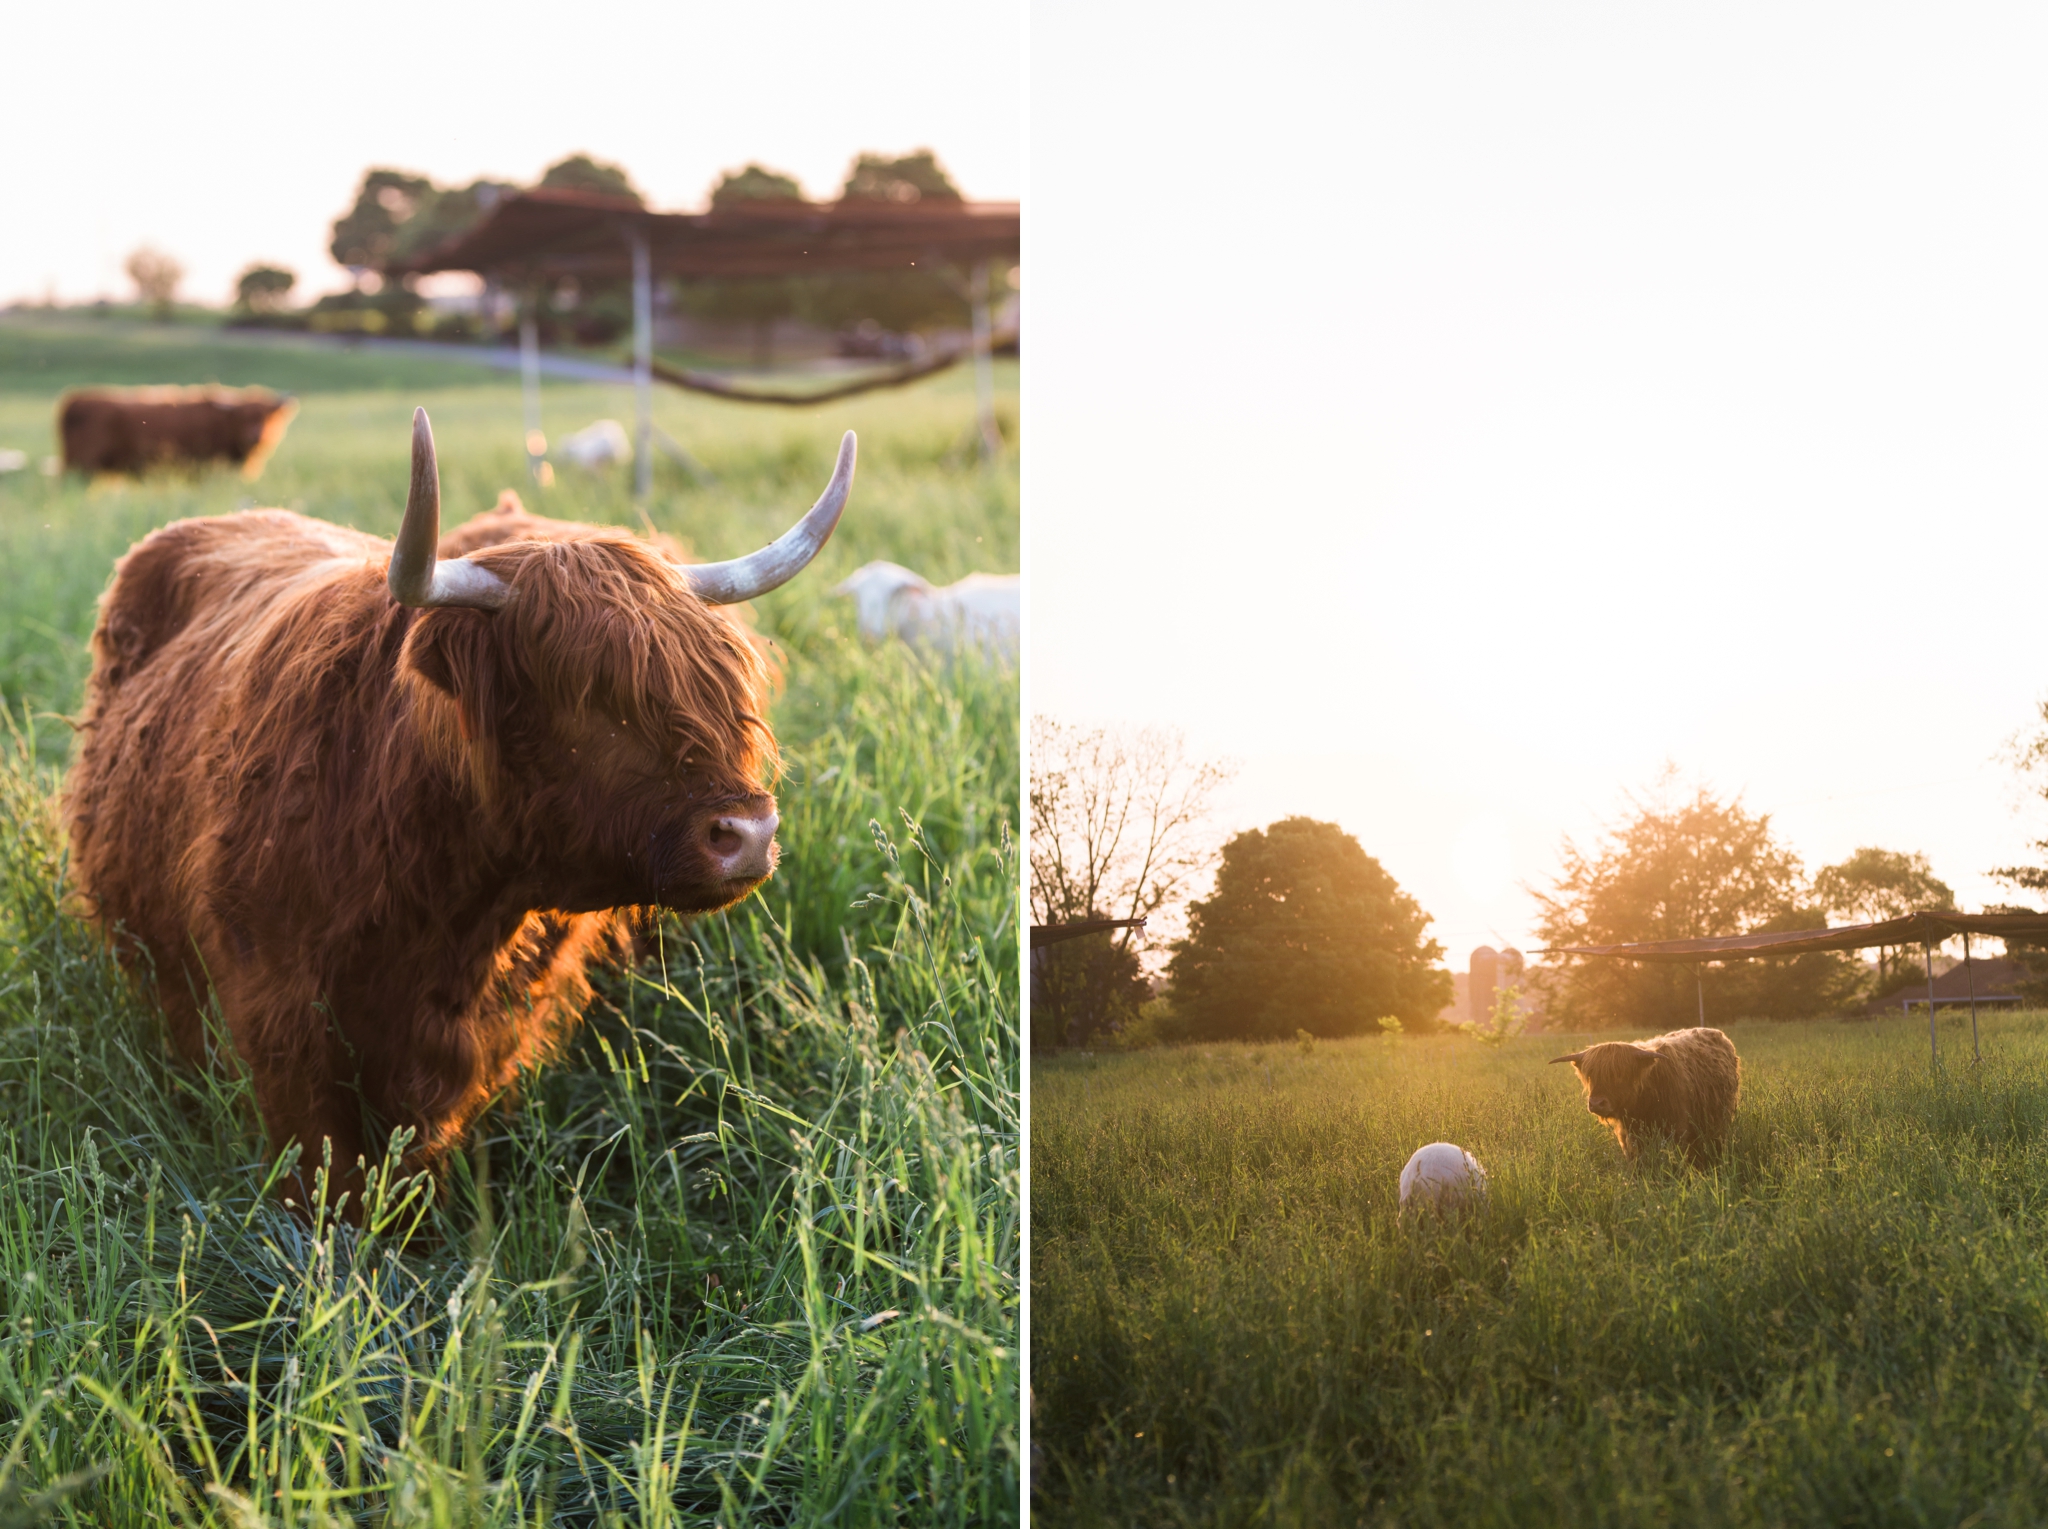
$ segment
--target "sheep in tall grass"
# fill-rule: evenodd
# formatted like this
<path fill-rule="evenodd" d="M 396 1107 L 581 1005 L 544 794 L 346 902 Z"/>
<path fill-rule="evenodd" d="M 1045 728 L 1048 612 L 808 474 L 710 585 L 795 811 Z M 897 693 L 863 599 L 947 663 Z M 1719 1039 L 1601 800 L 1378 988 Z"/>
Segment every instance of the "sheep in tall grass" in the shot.
<path fill-rule="evenodd" d="M 1717 1028 L 1690 1028 L 1667 1033 L 1642 1043 L 1614 1042 L 1598 1044 L 1551 1061 L 1572 1063 L 1584 1088 L 1588 1111 L 1611 1126 L 1626 1156 L 1635 1159 L 1647 1134 L 1660 1131 L 1675 1139 L 1695 1166 L 1705 1167 L 1725 1146 L 1739 1100 L 1741 1063 L 1731 1040 Z"/>
<path fill-rule="evenodd" d="M 975 644 L 993 652 L 1015 654 L 1020 634 L 1020 576 L 972 573 L 948 586 L 938 587 L 906 567 L 887 561 L 873 561 L 856 570 L 837 586 L 833 593 L 853 598 L 861 634 L 873 642 L 892 636 L 946 650 Z"/>
<path fill-rule="evenodd" d="M 1405 1220 L 1412 1209 L 1446 1211 L 1483 1202 L 1487 1187 L 1485 1170 L 1471 1154 L 1454 1143 L 1438 1142 L 1418 1148 L 1405 1165 L 1399 1179 L 1400 1216 Z"/>
<path fill-rule="evenodd" d="M 568 461 L 587 471 L 598 472 L 633 461 L 633 446 L 625 428 L 617 419 L 600 419 L 560 440 L 556 448 Z"/>

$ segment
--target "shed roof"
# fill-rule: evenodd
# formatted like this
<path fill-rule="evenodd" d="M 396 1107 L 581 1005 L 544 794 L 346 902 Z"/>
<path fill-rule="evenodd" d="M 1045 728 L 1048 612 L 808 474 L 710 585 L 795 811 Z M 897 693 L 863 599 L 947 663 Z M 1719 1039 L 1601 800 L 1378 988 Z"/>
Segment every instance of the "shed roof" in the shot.
<path fill-rule="evenodd" d="M 1627 959 L 1655 963 L 1682 963 L 1764 956 L 1793 956 L 1825 951 L 1846 951 L 1881 946 L 1939 944 L 1956 935 L 1974 933 L 2019 940 L 2048 942 L 2048 913 L 2019 911 L 1977 914 L 1924 912 L 1881 922 L 1798 931 L 1782 931 L 1721 938 L 1624 944 L 1556 947 L 1539 953 Z"/>
<path fill-rule="evenodd" d="M 630 276 L 630 238 L 645 235 L 655 273 L 686 277 L 740 277 L 955 264 L 1014 257 L 1020 249 L 1020 205 L 928 199 L 909 204 L 851 199 L 829 204 L 766 199 L 705 213 L 655 213 L 629 199 L 563 189 L 525 191 L 502 199 L 480 221 L 456 237 L 389 267 L 393 275 L 465 270 L 511 279 L 527 276 Z"/>
<path fill-rule="evenodd" d="M 1092 919 L 1050 924 L 1035 924 L 1030 926 L 1029 945 L 1035 950 L 1091 934 L 1129 928 L 1143 932 L 1147 923 L 1147 917 L 1140 917 L 1122 919 Z"/>

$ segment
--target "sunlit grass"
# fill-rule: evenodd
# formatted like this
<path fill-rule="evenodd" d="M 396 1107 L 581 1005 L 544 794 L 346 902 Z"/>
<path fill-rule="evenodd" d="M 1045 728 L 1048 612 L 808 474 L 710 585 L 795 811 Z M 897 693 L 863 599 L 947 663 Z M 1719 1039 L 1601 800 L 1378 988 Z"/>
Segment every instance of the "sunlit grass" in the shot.
<path fill-rule="evenodd" d="M 1259 1047 L 1217 1046 L 1034 1062 L 1032 1108 L 1032 1337 L 1037 1501 L 1047 1523 L 1929 1524 L 2034 1522 L 2048 1472 L 2048 1015 L 1985 1014 L 1983 1066 L 1971 1066 L 1967 1015 L 1942 1020 L 1944 1071 L 1930 1073 L 1925 1021 L 1732 1027 L 1744 1060 L 1744 1100 L 1726 1163 L 1705 1174 L 1663 1157 L 1632 1167 L 1584 1108 L 1569 1069 L 1545 1065 L 1572 1040 L 1527 1038 L 1489 1050 L 1460 1037 Z M 1403 1231 L 1397 1221 L 1397 1173 L 1415 1146 L 1459 1141 L 1485 1163 L 1492 1193 L 1480 1215 Z"/>
<path fill-rule="evenodd" d="M 149 526 L 254 500 L 388 531 L 403 498 L 406 416 L 423 401 L 436 418 L 451 521 L 522 480 L 516 385 L 442 381 L 438 388 L 315 391 L 259 485 L 222 473 L 96 486 L 23 474 L 0 480 L 1 637 L 0 691 L 32 720 L 0 764 L 0 1429 L 0 1522 L 36 1498 L 58 1521 L 85 1524 L 987 1523 L 1017 1517 L 1018 1146 L 1016 961 L 1017 683 L 1013 667 L 864 647 L 826 592 L 835 574 L 870 556 L 1015 567 L 1015 461 L 990 470 L 951 447 L 971 419 L 971 396 L 906 394 L 818 419 L 663 404 L 662 422 L 719 475 L 702 487 L 664 469 L 651 517 L 716 556 L 752 549 L 808 504 L 824 481 L 841 427 L 864 432 L 856 499 L 822 566 L 762 604 L 756 618 L 783 650 L 784 865 L 763 896 L 691 927 L 671 921 L 650 964 L 610 977 L 572 1048 L 497 1110 L 431 1206 L 417 1184 L 391 1183 L 370 1235 L 294 1221 L 264 1191 L 277 1172 L 240 1079 L 199 1075 L 167 1059 L 155 1016 L 62 905 L 65 863 L 50 806 L 84 669 L 83 641 L 113 557 Z M 553 514 L 633 524 L 622 484 L 576 480 L 530 502 Z M 0 389 L 0 446 L 47 422 L 50 400 Z M 605 389 L 549 389 L 565 425 L 623 408 Z"/>

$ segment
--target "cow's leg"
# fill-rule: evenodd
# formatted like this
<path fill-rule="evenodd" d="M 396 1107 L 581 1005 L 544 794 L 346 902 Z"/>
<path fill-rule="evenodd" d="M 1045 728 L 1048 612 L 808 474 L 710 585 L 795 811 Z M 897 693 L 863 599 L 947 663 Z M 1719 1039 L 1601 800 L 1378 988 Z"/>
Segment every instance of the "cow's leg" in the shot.
<path fill-rule="evenodd" d="M 366 1147 L 358 1063 L 324 1005 L 310 1001 L 287 1001 L 264 1005 L 241 1002 L 234 982 L 220 996 L 237 1052 L 247 1067 L 272 1154 L 279 1154 L 295 1142 L 300 1149 L 298 1164 L 283 1191 L 301 1215 L 310 1215 L 325 1167 L 325 1203 L 332 1208 L 349 1196 L 343 1211 L 348 1220 L 360 1223 Z"/>
<path fill-rule="evenodd" d="M 291 1090 L 288 1097 L 265 1100 L 259 1088 L 259 1101 L 273 1152 L 295 1141 L 302 1150 L 286 1194 L 300 1214 L 308 1215 L 324 1189 L 324 1203 L 331 1209 L 338 1207 L 349 1223 L 361 1225 L 365 1185 L 364 1165 L 368 1157 L 359 1102 L 352 1092 L 327 1090 L 324 1097 L 312 1097 L 303 1089 Z"/>

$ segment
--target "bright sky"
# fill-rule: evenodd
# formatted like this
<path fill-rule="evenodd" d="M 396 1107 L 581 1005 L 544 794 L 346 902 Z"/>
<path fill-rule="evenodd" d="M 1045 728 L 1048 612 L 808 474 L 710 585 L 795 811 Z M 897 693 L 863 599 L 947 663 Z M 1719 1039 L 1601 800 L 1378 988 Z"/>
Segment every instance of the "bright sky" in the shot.
<path fill-rule="evenodd" d="M 1773 819 L 1812 870 L 1866 843 L 1925 852 L 1970 908 L 2002 895 L 1983 872 L 2022 857 L 2032 824 L 2000 749 L 2048 694 L 2048 625 L 2033 606 L 2048 533 L 2048 11 L 2026 6 L 1493 4 L 1213 7 L 1164 28 L 1150 9 L 1035 0 L 1031 23 L 1029 505 L 1033 706 L 1066 719 L 1177 722 L 1203 751 L 1245 761 L 1226 827 L 1303 813 L 1340 821 L 1422 901 L 1459 970 L 1475 943 L 1529 943 L 1533 909 L 1518 881 L 1547 882 L 1561 835 L 1589 837 L 1668 761 Z"/>
<path fill-rule="evenodd" d="M 170 5 L 114 0 L 105 5 L 14 5 L 5 26 L 6 84 L 0 91 L 0 177 L 8 210 L 0 222 L 0 300 L 132 295 L 121 265 L 134 246 L 153 242 L 187 267 L 184 295 L 219 303 L 251 260 L 279 261 L 299 272 L 302 297 L 347 284 L 326 253 L 329 224 L 348 207 L 367 166 L 392 166 L 463 184 L 483 174 L 523 183 L 577 150 L 622 164 L 658 208 L 700 207 L 719 172 L 754 159 L 796 175 L 811 195 L 835 195 L 855 154 L 932 148 L 970 197 L 1012 200 L 1021 188 L 1021 21 L 1015 4 L 954 6 L 935 0 L 837 5 L 801 0 L 765 7 L 626 0 L 459 5 L 440 0 L 358 0 L 337 8 L 248 0 Z"/>

